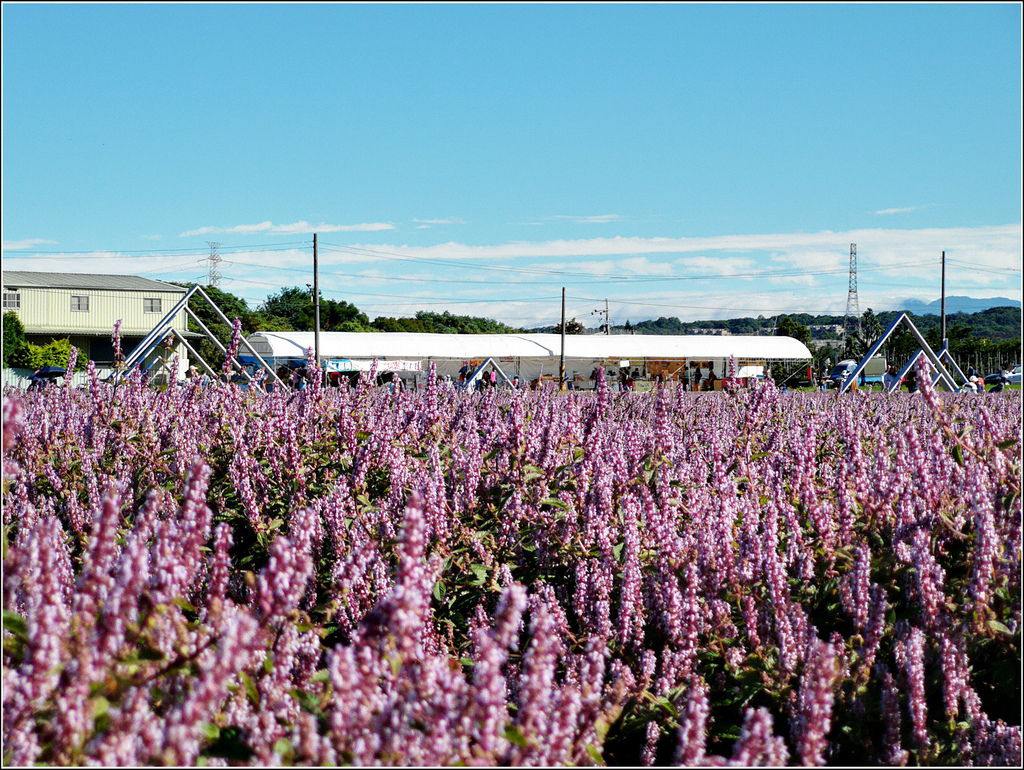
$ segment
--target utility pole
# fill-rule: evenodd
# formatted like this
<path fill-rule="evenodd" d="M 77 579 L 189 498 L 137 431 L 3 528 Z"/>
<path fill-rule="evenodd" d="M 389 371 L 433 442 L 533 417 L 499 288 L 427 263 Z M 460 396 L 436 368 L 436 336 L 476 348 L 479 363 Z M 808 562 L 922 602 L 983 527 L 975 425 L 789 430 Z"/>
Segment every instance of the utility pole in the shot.
<path fill-rule="evenodd" d="M 320 353 L 320 307 L 318 269 L 318 254 L 317 233 L 313 234 L 313 270 L 314 274 L 313 278 L 314 282 L 313 286 L 314 318 L 314 352 L 316 364 L 319 370 L 321 366 Z"/>
<path fill-rule="evenodd" d="M 603 312 L 605 318 L 604 325 L 604 333 L 610 336 L 610 324 L 609 317 L 610 319 L 608 301 L 606 298 L 605 302 L 605 306 L 603 311 L 599 309 L 595 309 L 591 314 L 599 314 Z"/>
<path fill-rule="evenodd" d="M 945 269 L 946 265 L 945 254 L 943 250 L 942 255 L 941 284 L 941 299 L 940 303 L 941 321 L 941 337 L 943 350 L 948 349 L 948 341 L 946 331 L 945 291 Z"/>
<path fill-rule="evenodd" d="M 559 380 L 559 390 L 564 389 L 565 383 L 565 344 L 566 322 L 565 316 L 566 296 L 566 292 L 565 287 L 562 287 L 561 324 L 561 346 L 559 366 L 560 377 Z"/>

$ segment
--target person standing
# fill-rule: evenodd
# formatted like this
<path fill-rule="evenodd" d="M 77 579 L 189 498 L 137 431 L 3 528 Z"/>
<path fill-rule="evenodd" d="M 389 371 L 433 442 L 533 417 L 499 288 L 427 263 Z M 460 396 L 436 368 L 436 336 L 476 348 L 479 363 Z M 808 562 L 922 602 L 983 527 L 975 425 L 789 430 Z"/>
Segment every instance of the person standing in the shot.
<path fill-rule="evenodd" d="M 913 393 L 918 391 L 918 385 L 916 368 L 912 367 L 908 372 L 905 379 L 908 391 L 909 392 Z"/>
<path fill-rule="evenodd" d="M 898 384 L 898 380 L 895 369 L 895 366 L 890 364 L 887 369 L 883 377 L 883 382 L 886 392 L 890 392 L 894 390 L 895 386 Z"/>

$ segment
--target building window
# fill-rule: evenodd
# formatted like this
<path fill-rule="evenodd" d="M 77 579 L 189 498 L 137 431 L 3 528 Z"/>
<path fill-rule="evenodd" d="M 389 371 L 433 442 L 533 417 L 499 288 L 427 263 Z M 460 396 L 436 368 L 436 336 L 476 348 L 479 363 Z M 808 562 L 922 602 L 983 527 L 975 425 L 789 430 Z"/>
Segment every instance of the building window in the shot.
<path fill-rule="evenodd" d="M 89 295 L 71 295 L 71 311 L 76 312 L 89 312 Z"/>
<path fill-rule="evenodd" d="M 20 309 L 20 292 L 8 292 L 4 291 L 2 299 L 2 307 L 4 311 Z"/>
<path fill-rule="evenodd" d="M 144 298 L 143 300 L 145 313 L 162 313 L 162 302 L 161 298 Z"/>

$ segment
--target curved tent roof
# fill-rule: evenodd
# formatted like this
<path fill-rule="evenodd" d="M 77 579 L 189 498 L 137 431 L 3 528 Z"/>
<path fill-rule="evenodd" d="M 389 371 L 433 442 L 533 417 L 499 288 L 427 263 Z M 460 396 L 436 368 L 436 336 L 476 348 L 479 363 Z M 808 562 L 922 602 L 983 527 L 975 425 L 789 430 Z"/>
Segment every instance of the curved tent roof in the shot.
<path fill-rule="evenodd" d="M 438 359 L 507 358 L 544 358 L 560 356 L 561 336 L 557 334 L 451 334 L 388 332 L 352 333 L 342 332 L 320 332 L 320 354 L 322 358 Z M 567 358 L 584 359 L 620 358 L 625 359 L 724 359 L 729 357 L 763 359 L 807 359 L 812 357 L 807 347 L 796 339 L 778 336 L 703 335 L 565 335 L 565 354 Z M 247 337 L 248 341 L 261 356 L 279 358 L 304 358 L 306 350 L 314 346 L 314 334 L 310 332 L 257 332 Z"/>

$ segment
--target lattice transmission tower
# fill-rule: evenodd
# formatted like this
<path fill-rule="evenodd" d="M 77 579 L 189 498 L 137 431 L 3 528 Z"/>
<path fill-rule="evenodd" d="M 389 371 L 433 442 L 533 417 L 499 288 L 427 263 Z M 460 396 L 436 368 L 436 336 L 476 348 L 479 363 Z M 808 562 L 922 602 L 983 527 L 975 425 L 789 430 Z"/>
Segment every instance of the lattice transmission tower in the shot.
<path fill-rule="evenodd" d="M 221 276 L 219 269 L 220 264 L 222 260 L 218 252 L 219 247 L 222 243 L 207 241 L 210 248 L 210 255 L 204 260 L 208 266 L 208 277 L 207 286 L 219 289 Z"/>
<path fill-rule="evenodd" d="M 844 320 L 844 348 L 848 343 L 852 331 L 860 335 L 861 329 L 857 283 L 857 249 L 855 243 L 850 243 L 850 252 L 849 284 L 846 314 Z"/>

